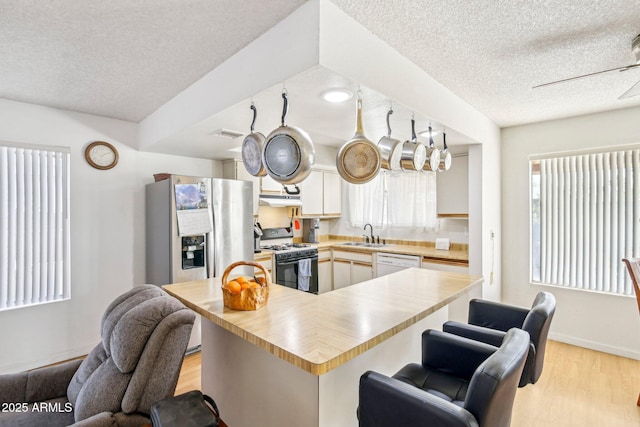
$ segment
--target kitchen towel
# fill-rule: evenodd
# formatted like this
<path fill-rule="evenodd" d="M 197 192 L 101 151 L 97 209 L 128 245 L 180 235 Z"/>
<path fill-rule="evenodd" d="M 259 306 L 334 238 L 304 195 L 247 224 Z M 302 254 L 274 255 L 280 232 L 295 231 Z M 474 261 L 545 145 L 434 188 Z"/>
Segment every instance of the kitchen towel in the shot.
<path fill-rule="evenodd" d="M 311 259 L 303 259 L 298 261 L 298 277 L 297 281 L 298 289 L 304 291 L 309 291 L 309 286 L 311 274 Z"/>

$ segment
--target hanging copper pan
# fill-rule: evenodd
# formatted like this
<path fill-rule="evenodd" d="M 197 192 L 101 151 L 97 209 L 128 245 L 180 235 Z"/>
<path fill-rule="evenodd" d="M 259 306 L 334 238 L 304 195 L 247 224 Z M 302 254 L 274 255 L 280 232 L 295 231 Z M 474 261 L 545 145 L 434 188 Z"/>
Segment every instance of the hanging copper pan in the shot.
<path fill-rule="evenodd" d="M 443 131 L 443 141 L 444 149 L 441 153 L 438 171 L 446 171 L 450 169 L 452 162 L 452 158 L 451 154 L 448 150 L 448 148 L 446 142 L 446 133 L 447 132 Z"/>
<path fill-rule="evenodd" d="M 423 169 L 426 158 L 426 149 L 424 145 L 417 142 L 417 139 L 415 131 L 415 120 L 411 119 L 411 127 L 412 137 L 411 141 L 405 141 L 403 144 L 401 159 L 401 169 L 418 171 Z"/>
<path fill-rule="evenodd" d="M 253 118 L 250 129 L 251 133 L 244 138 L 241 151 L 244 166 L 250 175 L 259 177 L 266 176 L 267 172 L 262 161 L 262 154 L 265 137 L 262 133 L 254 132 L 254 127 L 257 116 L 257 110 L 254 104 L 252 103 L 249 109 L 253 110 Z"/>
<path fill-rule="evenodd" d="M 402 154 L 402 142 L 399 140 L 391 138 L 390 115 L 394 113 L 391 108 L 387 113 L 386 120 L 388 133 L 379 140 L 378 146 L 381 156 L 381 168 L 388 170 L 400 170 L 401 168 L 400 162 Z"/>
<path fill-rule="evenodd" d="M 377 146 L 372 141 L 368 140 L 364 134 L 362 122 L 362 99 L 358 95 L 356 114 L 356 128 L 354 136 L 341 147 L 337 154 L 337 169 L 342 178 L 348 182 L 354 184 L 362 184 L 371 181 L 379 172 L 381 165 L 381 156 Z"/>
<path fill-rule="evenodd" d="M 439 167 L 440 161 L 440 149 L 436 148 L 433 140 L 431 123 L 428 128 L 429 136 L 429 146 L 426 147 L 426 160 L 423 169 L 425 171 L 437 171 Z"/>
<path fill-rule="evenodd" d="M 286 185 L 299 183 L 308 176 L 315 161 L 315 148 L 309 135 L 302 129 L 291 126 L 287 126 L 285 121 L 288 110 L 288 103 L 287 94 L 284 90 L 282 94 L 283 102 L 283 109 L 281 126 L 270 133 L 267 137 L 264 145 L 262 159 L 267 174 L 276 181 Z"/>

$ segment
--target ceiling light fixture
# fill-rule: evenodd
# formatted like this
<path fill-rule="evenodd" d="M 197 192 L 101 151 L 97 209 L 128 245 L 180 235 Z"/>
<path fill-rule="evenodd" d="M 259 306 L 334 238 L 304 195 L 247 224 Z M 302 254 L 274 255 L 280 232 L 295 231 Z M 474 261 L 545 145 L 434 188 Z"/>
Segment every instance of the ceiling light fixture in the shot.
<path fill-rule="evenodd" d="M 332 88 L 324 91 L 321 94 L 322 99 L 328 102 L 334 103 L 338 103 L 346 101 L 352 98 L 353 94 L 350 90 L 343 88 Z"/>

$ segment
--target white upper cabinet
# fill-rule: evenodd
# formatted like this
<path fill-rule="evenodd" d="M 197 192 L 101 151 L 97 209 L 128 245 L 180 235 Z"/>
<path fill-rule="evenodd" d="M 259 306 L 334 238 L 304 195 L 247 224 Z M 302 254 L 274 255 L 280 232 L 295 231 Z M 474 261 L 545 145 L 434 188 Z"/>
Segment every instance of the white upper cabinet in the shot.
<path fill-rule="evenodd" d="M 308 177 L 305 180 L 298 184 L 301 192 L 302 212 L 303 216 L 324 216 L 323 203 L 323 175 L 324 175 L 323 171 L 316 170 L 312 170 Z"/>
<path fill-rule="evenodd" d="M 340 216 L 342 211 L 342 198 L 341 194 L 342 184 L 340 175 L 336 172 L 324 171 L 323 176 L 323 192 L 324 196 L 323 205 L 323 211 L 325 216 Z"/>
<path fill-rule="evenodd" d="M 325 217 L 330 216 L 335 217 L 341 215 L 341 178 L 337 172 L 326 170 L 312 170 L 309 176 L 302 182 L 299 185 L 301 193 L 302 211 L 302 215 L 308 217 Z"/>
<path fill-rule="evenodd" d="M 452 158 L 452 167 L 447 171 L 437 173 L 437 211 L 439 216 L 463 216 L 468 215 L 469 210 L 468 203 L 469 196 L 468 191 L 468 155 L 458 156 Z"/>
<path fill-rule="evenodd" d="M 283 186 L 282 184 L 276 181 L 268 175 L 261 178 L 261 192 L 266 193 L 281 193 Z"/>

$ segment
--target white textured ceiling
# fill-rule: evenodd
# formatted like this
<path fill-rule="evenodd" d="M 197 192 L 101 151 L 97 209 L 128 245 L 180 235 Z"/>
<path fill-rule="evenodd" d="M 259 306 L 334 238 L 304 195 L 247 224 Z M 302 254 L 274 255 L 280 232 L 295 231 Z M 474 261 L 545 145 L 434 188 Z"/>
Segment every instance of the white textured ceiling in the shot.
<path fill-rule="evenodd" d="M 640 105 L 640 96 L 620 101 L 617 97 L 640 79 L 640 69 L 604 75 L 534 90 L 536 84 L 633 63 L 630 42 L 640 31 L 640 0 L 492 0 L 368 0 L 332 0 L 337 6 L 501 127 L 580 114 Z M 0 97 L 138 122 L 294 11 L 304 0 L 99 0 L 0 0 Z"/>
<path fill-rule="evenodd" d="M 474 0 L 403 0 L 363 2 L 356 0 L 334 0 L 335 4 L 455 93 L 502 127 L 562 117 L 640 105 L 640 96 L 626 100 L 616 99 L 640 79 L 640 67 L 624 73 L 617 72 L 533 90 L 532 86 L 551 81 L 631 64 L 635 61 L 631 51 L 631 42 L 640 32 L 640 0 Z"/>
<path fill-rule="evenodd" d="M 144 118 L 297 9 L 305 0 L 83 0 L 0 0 L 0 97 L 15 100 L 137 122 Z"/>

